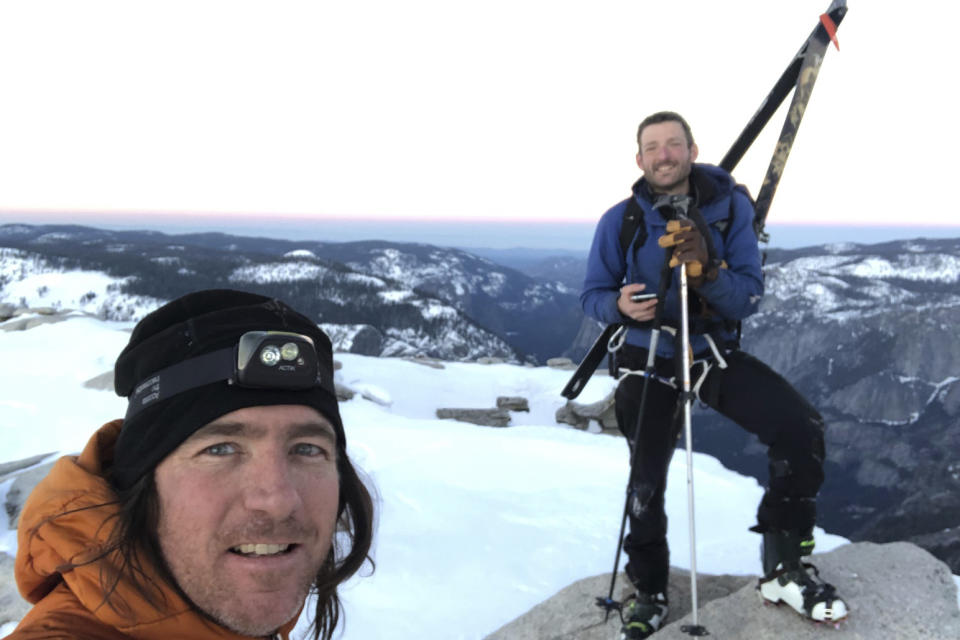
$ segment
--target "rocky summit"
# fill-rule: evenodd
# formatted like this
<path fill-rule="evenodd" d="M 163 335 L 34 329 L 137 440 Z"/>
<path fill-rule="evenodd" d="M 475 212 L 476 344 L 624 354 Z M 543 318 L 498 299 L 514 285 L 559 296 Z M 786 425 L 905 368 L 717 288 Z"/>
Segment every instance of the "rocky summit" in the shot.
<path fill-rule="evenodd" d="M 957 590 L 947 566 L 917 546 L 907 543 L 874 544 L 858 543 L 840 547 L 826 554 L 811 556 L 825 578 L 834 585 L 850 607 L 850 616 L 836 627 L 809 622 L 785 605 L 763 605 L 756 589 L 757 576 L 698 576 L 698 622 L 715 640 L 753 640 L 771 638 L 788 638 L 792 640 L 864 640 L 897 639 L 952 640 L 960 637 L 960 609 L 957 602 Z M 621 623 L 616 611 L 605 622 L 603 612 L 594 603 L 597 596 L 607 596 L 610 578 L 608 574 L 578 581 L 490 635 L 485 640 L 609 640 L 616 637 Z M 651 638 L 680 640 L 691 638 L 682 628 L 692 623 L 689 573 L 674 568 L 669 585 L 670 612 L 663 627 Z M 625 577 L 619 575 L 617 597 L 622 598 L 629 594 Z"/>

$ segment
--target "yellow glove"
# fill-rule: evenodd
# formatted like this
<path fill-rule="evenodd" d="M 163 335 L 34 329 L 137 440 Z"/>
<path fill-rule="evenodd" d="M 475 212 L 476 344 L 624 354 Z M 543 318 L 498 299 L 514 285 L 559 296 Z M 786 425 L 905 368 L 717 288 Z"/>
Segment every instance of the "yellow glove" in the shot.
<path fill-rule="evenodd" d="M 702 243 L 702 238 L 694 226 L 690 224 L 683 224 L 677 220 L 671 220 L 667 222 L 666 233 L 658 239 L 658 245 L 663 248 L 675 247 L 685 243 L 690 244 L 694 243 L 698 245 Z M 689 277 L 698 277 L 702 275 L 703 263 L 695 257 L 694 261 L 686 261 L 686 272 Z M 676 267 L 681 263 L 676 251 L 669 262 L 669 267 Z M 707 252 L 704 247 L 704 254 Z"/>

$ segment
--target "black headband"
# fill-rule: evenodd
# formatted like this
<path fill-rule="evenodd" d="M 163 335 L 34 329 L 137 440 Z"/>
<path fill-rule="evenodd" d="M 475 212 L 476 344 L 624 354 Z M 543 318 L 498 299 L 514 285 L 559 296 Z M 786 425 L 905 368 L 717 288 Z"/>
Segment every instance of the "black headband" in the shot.
<path fill-rule="evenodd" d="M 188 294 L 147 315 L 135 328 L 115 367 L 115 387 L 118 394 L 129 398 L 127 415 L 115 449 L 111 480 L 118 489 L 128 488 L 201 427 L 226 414 L 246 407 L 291 404 L 310 406 L 329 420 L 336 433 L 338 447 L 345 451 L 345 438 L 334 389 L 331 341 L 315 324 L 282 302 L 254 294 L 228 290 L 211 290 Z"/>

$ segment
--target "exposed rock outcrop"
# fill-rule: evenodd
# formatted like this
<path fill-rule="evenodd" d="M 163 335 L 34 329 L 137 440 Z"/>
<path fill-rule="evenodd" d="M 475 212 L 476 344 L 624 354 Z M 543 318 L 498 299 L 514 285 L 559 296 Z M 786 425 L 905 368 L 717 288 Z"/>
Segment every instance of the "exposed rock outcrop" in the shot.
<path fill-rule="evenodd" d="M 23 459 L 0 464 L 0 483 L 12 479 L 13 481 L 7 492 L 3 507 L 8 519 L 8 527 L 12 530 L 16 529 L 20 512 L 27 497 L 35 486 L 49 471 L 55 460 L 43 463 L 53 453 L 47 453 L 33 456 Z"/>
<path fill-rule="evenodd" d="M 446 368 L 443 362 L 437 359 L 424 356 L 416 356 L 410 357 L 403 358 L 408 361 L 435 369 L 441 370 Z"/>
<path fill-rule="evenodd" d="M 555 357 L 547 360 L 546 365 L 552 368 L 564 370 L 574 370 L 577 368 L 577 364 L 573 362 L 570 358 L 564 357 Z"/>
<path fill-rule="evenodd" d="M 518 396 L 499 396 L 496 401 L 497 408 L 512 411 L 528 412 L 530 411 L 528 399 Z"/>
<path fill-rule="evenodd" d="M 756 576 L 698 576 L 699 621 L 718 640 L 754 640 L 762 638 L 789 638 L 793 640 L 821 640 L 827 632 L 832 640 L 873 640 L 882 638 L 947 640 L 960 637 L 960 609 L 957 602 L 957 590 L 948 566 L 914 544 L 900 542 L 881 545 L 870 543 L 850 544 L 812 558 L 825 578 L 836 586 L 851 608 L 851 614 L 837 630 L 827 630 L 804 619 L 785 606 L 763 606 L 756 593 Z M 607 640 L 616 636 L 620 622 L 615 613 L 604 625 L 602 611 L 594 605 L 595 597 L 607 595 L 609 574 L 578 581 L 490 635 L 487 640 L 530 640 L 542 638 L 557 640 Z M 674 569 L 668 589 L 671 609 L 665 626 L 651 637 L 661 639 L 689 639 L 680 627 L 690 624 L 689 573 Z M 614 596 L 622 598 L 629 593 L 623 575 L 618 578 L 619 592 Z"/>
<path fill-rule="evenodd" d="M 492 408 L 488 409 L 480 408 L 440 408 L 435 411 L 438 419 L 453 419 L 459 421 L 483 426 L 502 427 L 508 426 L 510 419 L 510 415 L 508 411 L 504 409 Z"/>
<path fill-rule="evenodd" d="M 556 411 L 555 419 L 559 423 L 563 423 L 572 425 L 579 429 L 588 429 L 591 421 L 596 421 L 602 430 L 618 431 L 614 402 L 614 391 L 595 403 L 583 404 L 570 400 Z"/>
<path fill-rule="evenodd" d="M 14 578 L 14 558 L 0 551 L 0 626 L 9 622 L 21 620 L 32 606 L 20 596 Z"/>
<path fill-rule="evenodd" d="M 520 396 L 499 396 L 496 401 L 496 408 L 438 408 L 435 415 L 440 419 L 452 419 L 482 426 L 505 427 L 509 425 L 511 419 L 510 412 L 515 411 L 529 412 L 529 400 Z"/>
<path fill-rule="evenodd" d="M 93 377 L 87 380 L 83 383 L 83 387 L 86 388 L 96 390 L 114 391 L 114 371 L 110 370 Z"/>
<path fill-rule="evenodd" d="M 25 501 L 34 488 L 49 472 L 56 460 L 16 472 L 14 481 L 7 493 L 4 507 L 8 517 L 8 525 L 11 530 L 15 530 L 18 524 L 19 516 Z"/>

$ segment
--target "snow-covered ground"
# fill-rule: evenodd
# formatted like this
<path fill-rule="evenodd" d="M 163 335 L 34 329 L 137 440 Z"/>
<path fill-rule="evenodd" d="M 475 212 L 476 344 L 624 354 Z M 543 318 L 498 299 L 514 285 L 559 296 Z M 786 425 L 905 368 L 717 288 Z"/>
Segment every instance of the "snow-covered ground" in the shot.
<path fill-rule="evenodd" d="M 579 578 L 609 572 L 616 544 L 627 472 L 624 440 L 556 425 L 553 412 L 564 402 L 559 393 L 570 372 L 517 366 L 446 363 L 443 370 L 407 361 L 340 354 L 339 380 L 359 393 L 342 407 L 350 455 L 366 473 L 377 494 L 378 522 L 374 553 L 377 569 L 371 577 L 366 570 L 343 587 L 346 639 L 481 638 Z M 81 316 L 20 332 L 0 332 L 0 390 L 0 463 L 46 452 L 77 452 L 98 425 L 124 413 L 124 402 L 111 392 L 85 389 L 81 383 L 110 369 L 127 340 L 131 323 L 112 323 Z M 699 571 L 714 573 L 757 573 L 759 538 L 747 531 L 762 491 L 756 482 L 727 470 L 713 457 L 694 455 Z M 513 414 L 512 426 L 503 430 L 435 419 L 437 407 L 492 407 L 499 395 L 528 397 L 531 412 Z M 688 566 L 685 456 L 677 455 L 671 467 L 667 500 L 674 565 Z M 604 396 L 613 383 L 599 375 L 588 386 L 581 400 L 588 402 Z M 817 530 L 817 551 L 828 551 L 846 540 Z M 15 553 L 15 532 L 6 530 L 0 519 L 0 551 Z M 300 620 L 298 635 L 307 630 L 306 620 Z M 0 484 L 0 503 L 9 487 Z M 0 636 L 13 628 L 5 624 Z"/>

